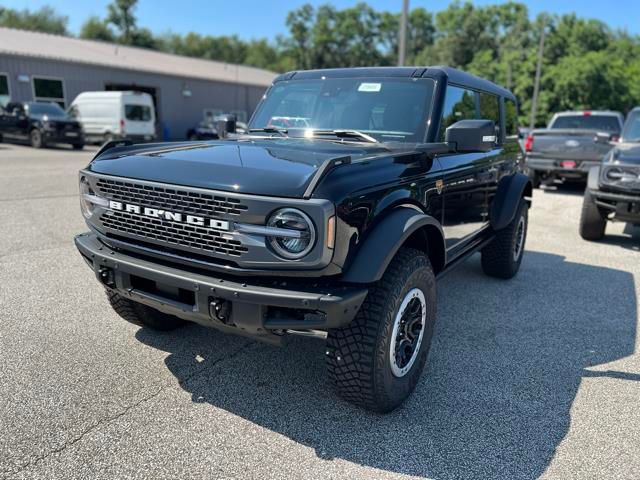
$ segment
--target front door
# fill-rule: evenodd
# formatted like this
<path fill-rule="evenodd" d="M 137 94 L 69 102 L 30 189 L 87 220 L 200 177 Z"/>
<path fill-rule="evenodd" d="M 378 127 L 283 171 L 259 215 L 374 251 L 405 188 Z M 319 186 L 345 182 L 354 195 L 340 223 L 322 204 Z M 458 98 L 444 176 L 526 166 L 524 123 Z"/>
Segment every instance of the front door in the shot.
<path fill-rule="evenodd" d="M 493 164 L 499 151 L 486 153 L 474 153 L 458 155 L 450 155 L 441 157 L 442 175 L 444 202 L 443 228 L 447 250 L 450 250 L 462 245 L 472 235 L 488 225 L 489 220 L 488 201 L 488 192 L 489 184 L 494 176 Z"/>

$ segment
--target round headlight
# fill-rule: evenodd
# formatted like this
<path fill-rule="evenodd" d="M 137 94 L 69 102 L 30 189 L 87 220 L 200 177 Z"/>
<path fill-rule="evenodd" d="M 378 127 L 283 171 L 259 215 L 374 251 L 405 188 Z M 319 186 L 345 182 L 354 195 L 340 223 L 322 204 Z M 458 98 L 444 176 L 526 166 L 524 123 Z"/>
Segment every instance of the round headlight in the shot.
<path fill-rule="evenodd" d="M 93 215 L 94 205 L 89 199 L 94 195 L 94 193 L 90 186 L 90 185 L 86 178 L 83 175 L 80 179 L 79 187 L 80 193 L 80 204 L 82 213 L 85 218 L 89 219 Z"/>
<path fill-rule="evenodd" d="M 267 226 L 278 230 L 271 233 L 268 238 L 269 243 L 275 252 L 282 257 L 288 259 L 298 259 L 303 257 L 309 253 L 314 246 L 316 239 L 316 234 L 315 229 L 311 220 L 306 214 L 299 210 L 291 208 L 283 208 L 273 213 L 267 222 Z"/>

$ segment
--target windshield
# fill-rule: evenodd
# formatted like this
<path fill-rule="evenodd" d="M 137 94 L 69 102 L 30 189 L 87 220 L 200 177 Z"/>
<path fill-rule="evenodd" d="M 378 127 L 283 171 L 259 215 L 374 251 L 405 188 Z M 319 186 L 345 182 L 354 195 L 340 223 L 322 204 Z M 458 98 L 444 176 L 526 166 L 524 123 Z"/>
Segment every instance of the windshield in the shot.
<path fill-rule="evenodd" d="M 585 129 L 615 133 L 619 133 L 620 127 L 619 121 L 616 116 L 608 115 L 589 115 L 581 114 L 579 115 L 569 115 L 557 117 L 551 127 L 553 129 Z"/>
<path fill-rule="evenodd" d="M 66 116 L 65 112 L 58 104 L 54 103 L 41 103 L 33 102 L 27 104 L 28 109 L 30 114 L 39 115 L 44 115 L 62 117 Z"/>
<path fill-rule="evenodd" d="M 278 82 L 268 91 L 264 100 L 248 126 L 252 129 L 273 128 L 282 128 L 290 131 L 311 129 L 320 130 L 355 130 L 371 136 L 380 141 L 422 142 L 431 106 L 434 83 L 432 79 L 392 78 L 332 78 L 330 79 L 299 80 Z"/>
<path fill-rule="evenodd" d="M 630 113 L 624 125 L 622 135 L 623 141 L 630 142 L 640 142 L 640 110 L 635 110 Z"/>

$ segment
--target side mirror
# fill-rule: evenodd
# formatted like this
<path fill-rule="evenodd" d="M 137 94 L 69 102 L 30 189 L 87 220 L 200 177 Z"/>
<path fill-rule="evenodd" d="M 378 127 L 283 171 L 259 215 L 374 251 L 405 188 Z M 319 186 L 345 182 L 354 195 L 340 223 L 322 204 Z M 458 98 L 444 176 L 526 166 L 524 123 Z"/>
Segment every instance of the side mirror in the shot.
<path fill-rule="evenodd" d="M 224 138 L 228 136 L 228 134 L 236 132 L 236 120 L 235 116 L 231 115 L 226 115 L 218 118 L 216 122 L 216 128 L 219 138 Z"/>
<path fill-rule="evenodd" d="M 495 123 L 490 120 L 462 120 L 455 123 L 446 129 L 445 136 L 445 142 L 454 145 L 457 152 L 463 153 L 478 152 L 487 152 L 493 149 L 496 143 L 496 132 Z"/>
<path fill-rule="evenodd" d="M 607 145 L 614 141 L 614 134 L 610 134 L 605 132 L 597 132 L 594 138 L 594 142 L 599 144 L 603 144 Z"/>

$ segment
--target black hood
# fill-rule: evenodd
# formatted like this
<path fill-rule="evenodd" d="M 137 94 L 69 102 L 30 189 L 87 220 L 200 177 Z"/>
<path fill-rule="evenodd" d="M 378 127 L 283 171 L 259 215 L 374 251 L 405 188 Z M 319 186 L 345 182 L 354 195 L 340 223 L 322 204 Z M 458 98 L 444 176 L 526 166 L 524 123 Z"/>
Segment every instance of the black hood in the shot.
<path fill-rule="evenodd" d="M 329 159 L 349 156 L 353 159 L 388 152 L 386 148 L 378 144 L 346 144 L 321 140 L 283 138 L 279 139 L 225 140 L 198 143 L 156 144 L 147 148 L 136 146 L 128 153 L 126 149 L 118 148 L 98 156 L 88 167 L 89 171 L 116 176 L 225 191 L 273 196 L 301 197 L 311 181 L 319 166 Z"/>
<path fill-rule="evenodd" d="M 609 156 L 611 162 L 620 163 L 640 165 L 640 143 L 622 143 L 616 146 L 612 151 L 610 157 Z"/>

